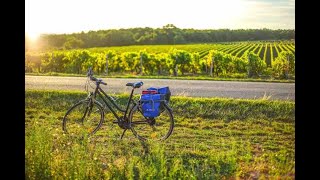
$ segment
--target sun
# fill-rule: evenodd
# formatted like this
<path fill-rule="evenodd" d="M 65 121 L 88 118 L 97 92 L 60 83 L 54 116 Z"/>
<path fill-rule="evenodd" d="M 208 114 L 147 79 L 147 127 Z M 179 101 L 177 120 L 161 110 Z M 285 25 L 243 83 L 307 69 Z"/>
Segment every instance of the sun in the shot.
<path fill-rule="evenodd" d="M 26 35 L 26 39 L 27 37 L 30 41 L 35 42 L 37 41 L 40 36 L 40 33 L 34 32 L 27 32 Z"/>

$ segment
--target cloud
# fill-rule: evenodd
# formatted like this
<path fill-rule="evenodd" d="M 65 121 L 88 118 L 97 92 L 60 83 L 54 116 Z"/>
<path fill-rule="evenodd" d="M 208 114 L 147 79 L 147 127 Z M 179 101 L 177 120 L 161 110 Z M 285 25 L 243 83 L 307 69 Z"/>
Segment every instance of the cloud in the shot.
<path fill-rule="evenodd" d="M 26 0 L 26 31 L 32 32 L 53 33 L 66 33 L 115 28 L 150 27 L 157 28 L 165 25 L 171 23 L 180 28 L 211 29 L 222 28 L 237 29 L 246 28 L 294 29 L 295 23 L 295 0 L 183 0 L 134 0 L 43 0 Z"/>
<path fill-rule="evenodd" d="M 245 0 L 244 3 L 248 6 L 248 10 L 245 15 L 241 18 L 241 20 L 244 24 L 251 25 L 260 26 L 264 24 L 265 24 L 265 27 L 273 29 L 294 29 L 295 27 L 295 2 L 291 0 L 254 0 L 256 1 L 250 0 Z"/>

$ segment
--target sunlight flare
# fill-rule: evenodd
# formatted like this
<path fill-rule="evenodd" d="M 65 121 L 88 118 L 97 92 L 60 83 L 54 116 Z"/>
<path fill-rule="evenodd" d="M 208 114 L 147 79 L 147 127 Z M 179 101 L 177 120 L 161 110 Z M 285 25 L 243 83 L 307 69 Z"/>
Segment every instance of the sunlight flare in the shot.
<path fill-rule="evenodd" d="M 36 42 L 40 36 L 40 33 L 34 32 L 26 32 L 26 38 L 27 38 L 32 42 Z"/>

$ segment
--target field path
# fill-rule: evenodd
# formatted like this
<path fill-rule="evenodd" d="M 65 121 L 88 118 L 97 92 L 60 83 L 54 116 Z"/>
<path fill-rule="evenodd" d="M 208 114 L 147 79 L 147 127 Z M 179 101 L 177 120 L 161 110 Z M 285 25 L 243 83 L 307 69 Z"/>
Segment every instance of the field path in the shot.
<path fill-rule="evenodd" d="M 158 79 L 137 79 L 115 78 L 102 78 L 109 85 L 101 87 L 106 91 L 110 93 L 129 93 L 131 88 L 124 85 L 128 82 L 135 82 L 142 81 L 144 82 L 144 86 L 136 91 L 136 93 L 140 93 L 142 89 L 153 86 L 154 87 L 169 86 L 172 93 L 172 95 L 199 97 L 230 97 L 234 98 L 257 99 L 265 97 L 270 97 L 270 99 L 287 100 L 295 101 L 295 83 L 281 83 L 259 82 L 246 82 L 224 81 L 189 80 Z M 86 77 L 69 77 L 47 76 L 35 76 L 25 75 L 25 89 L 69 90 L 76 90 L 85 91 L 84 86 L 86 81 Z"/>

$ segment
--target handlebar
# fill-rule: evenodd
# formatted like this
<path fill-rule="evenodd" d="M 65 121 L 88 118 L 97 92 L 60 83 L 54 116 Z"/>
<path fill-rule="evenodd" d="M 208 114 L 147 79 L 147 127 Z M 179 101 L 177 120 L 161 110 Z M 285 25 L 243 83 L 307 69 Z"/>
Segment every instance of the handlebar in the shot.
<path fill-rule="evenodd" d="M 102 81 L 100 83 L 104 85 L 106 85 L 108 84 Z"/>
<path fill-rule="evenodd" d="M 103 82 L 103 80 L 99 78 L 100 79 L 93 77 L 93 74 L 92 67 L 89 67 L 87 74 L 87 77 L 89 77 L 91 81 L 94 81 L 100 84 L 107 85 L 107 83 Z"/>
<path fill-rule="evenodd" d="M 92 67 L 89 67 L 87 74 L 87 77 L 89 77 L 91 81 L 95 81 L 98 85 L 99 84 L 107 85 L 107 83 L 103 82 L 103 80 L 99 78 L 94 77 L 93 74 Z M 134 88 L 141 88 L 139 87 L 143 86 L 144 83 L 141 81 L 142 82 L 131 83 L 127 83 L 126 86 L 130 86 Z"/>

